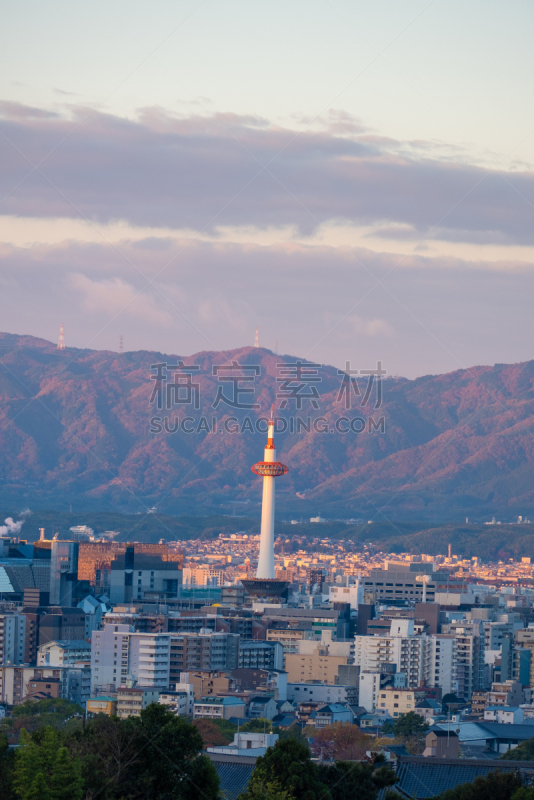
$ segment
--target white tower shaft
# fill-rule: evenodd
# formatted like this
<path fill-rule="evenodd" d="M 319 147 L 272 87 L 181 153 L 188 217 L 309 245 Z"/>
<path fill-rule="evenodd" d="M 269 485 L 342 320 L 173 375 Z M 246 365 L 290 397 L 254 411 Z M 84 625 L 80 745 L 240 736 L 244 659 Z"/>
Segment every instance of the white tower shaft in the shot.
<path fill-rule="evenodd" d="M 259 557 L 256 578 L 261 579 L 275 579 L 274 540 L 275 496 L 275 480 L 273 476 L 263 475 L 263 482 L 262 509 Z M 273 437 L 274 423 L 271 418 L 268 429 L 268 441 L 264 453 L 264 462 L 276 462 L 276 450 Z"/>

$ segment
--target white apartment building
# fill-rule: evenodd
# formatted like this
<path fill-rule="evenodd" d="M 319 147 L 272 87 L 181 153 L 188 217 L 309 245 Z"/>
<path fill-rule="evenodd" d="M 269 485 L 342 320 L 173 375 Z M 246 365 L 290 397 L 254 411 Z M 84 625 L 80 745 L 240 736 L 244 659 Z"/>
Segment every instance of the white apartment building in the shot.
<path fill-rule="evenodd" d="M 356 705 L 358 702 L 358 687 L 354 686 L 334 685 L 322 683 L 288 683 L 287 688 L 287 697 L 288 701 L 304 702 L 337 703 L 347 703 Z"/>
<path fill-rule="evenodd" d="M 444 693 L 458 691 L 458 660 L 460 651 L 460 672 L 464 683 L 467 666 L 464 641 L 458 646 L 458 637 L 454 634 L 414 635 L 414 621 L 410 619 L 396 619 L 391 621 L 390 635 L 355 636 L 355 664 L 360 666 L 360 704 L 370 711 L 375 709 L 376 693 L 380 679 L 369 677 L 387 671 L 385 664 L 395 664 L 397 674 L 405 674 L 407 687 L 418 687 L 423 679 L 428 687 L 441 686 Z"/>
<path fill-rule="evenodd" d="M 457 695 L 468 701 L 474 691 L 484 688 L 485 682 L 485 635 L 482 620 L 458 620 L 446 626 L 447 632 L 453 635 L 456 640 L 455 675 L 457 683 Z"/>
<path fill-rule="evenodd" d="M 355 635 L 355 647 L 354 662 L 356 666 L 360 666 L 361 671 L 372 672 L 380 672 L 383 664 L 395 664 L 398 672 L 405 673 L 408 686 L 419 686 L 424 675 L 424 662 L 425 648 L 427 637 L 424 635 L 414 636 L 414 620 L 400 618 L 391 621 L 389 635 L 365 636 Z"/>
<path fill-rule="evenodd" d="M 390 673 L 388 676 L 385 672 L 369 671 L 359 673 L 359 696 L 358 701 L 359 705 L 365 708 L 369 713 L 373 713 L 377 708 L 379 694 L 384 687 L 387 681 L 389 686 L 400 689 L 406 688 L 406 677 L 404 673 Z"/>
<path fill-rule="evenodd" d="M 128 680 L 135 680 L 140 687 L 150 687 L 160 690 L 169 688 L 170 655 L 171 635 L 163 633 L 138 633 L 131 631 L 130 626 L 123 624 L 114 625 L 106 624 L 102 630 L 93 632 L 91 644 L 91 658 L 92 690 L 93 694 L 103 691 L 114 691 Z"/>
<path fill-rule="evenodd" d="M 102 630 L 93 632 L 91 640 L 91 695 L 114 691 L 128 679 L 129 671 L 129 637 L 132 629 L 126 624 L 119 624 L 115 625 L 105 624 Z"/>
<path fill-rule="evenodd" d="M 336 585 L 329 586 L 329 600 L 331 603 L 340 602 L 349 603 L 352 609 L 357 609 L 359 604 L 364 603 L 364 587 L 358 578 L 355 583 L 348 586 Z"/>
<path fill-rule="evenodd" d="M 426 637 L 423 670 L 424 679 L 428 687 L 441 687 L 444 695 L 453 692 L 457 692 L 456 666 L 457 644 L 455 636 L 450 634 L 437 634 Z"/>
<path fill-rule="evenodd" d="M 69 641 L 52 641 L 40 646 L 37 651 L 37 666 L 61 666 L 74 665 L 78 663 L 90 661 L 91 655 L 91 645 L 84 640 L 73 640 Z"/>

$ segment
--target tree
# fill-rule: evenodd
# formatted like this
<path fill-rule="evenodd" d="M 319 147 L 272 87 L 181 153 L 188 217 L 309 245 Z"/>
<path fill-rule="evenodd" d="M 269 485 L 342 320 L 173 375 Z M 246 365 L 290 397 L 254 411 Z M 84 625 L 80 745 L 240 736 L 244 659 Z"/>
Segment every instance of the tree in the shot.
<path fill-rule="evenodd" d="M 57 729 L 62 729 L 67 725 L 78 724 L 81 728 L 81 720 L 84 710 L 80 705 L 63 699 L 53 698 L 48 698 L 40 701 L 27 701 L 13 708 L 12 719 L 4 720 L 2 724 L 5 729 L 9 725 L 11 738 L 17 741 L 21 730 L 24 729 L 30 733 L 46 727 Z"/>
<path fill-rule="evenodd" d="M 25 798 L 33 784 L 39 774 L 44 778 L 44 771 L 52 765 L 43 763 L 43 758 L 37 743 L 33 741 L 31 736 L 24 730 L 21 731 L 20 748 L 17 752 L 14 774 L 14 780 L 13 784 L 16 792 L 20 797 Z"/>
<path fill-rule="evenodd" d="M 522 778 L 520 774 L 516 772 L 501 772 L 498 771 L 489 773 L 486 777 L 479 776 L 471 783 L 462 784 L 437 796 L 441 800 L 510 800 L 518 790 L 522 788 Z"/>
<path fill-rule="evenodd" d="M 40 771 L 36 776 L 28 790 L 23 797 L 26 800 L 50 800 L 50 797 L 43 774 Z"/>
<path fill-rule="evenodd" d="M 81 766 L 78 759 L 71 759 L 69 752 L 65 746 L 59 749 L 48 784 L 49 792 L 51 800 L 81 800 L 83 793 L 83 787 L 81 775 Z"/>
<path fill-rule="evenodd" d="M 529 761 L 534 760 L 534 737 L 523 742 L 517 747 L 512 750 L 507 751 L 499 757 L 504 760 L 512 760 L 516 761 L 524 760 Z"/>
<path fill-rule="evenodd" d="M 330 726 L 321 729 L 314 733 L 311 746 L 313 756 L 337 760 L 350 760 L 361 759 L 370 747 L 372 739 L 357 726 L 351 723 L 337 722 Z"/>
<path fill-rule="evenodd" d="M 449 705 L 456 705 L 460 703 L 459 699 L 455 693 L 448 693 L 443 696 L 442 701 L 442 710 L 444 714 L 447 714 L 449 710 Z"/>
<path fill-rule="evenodd" d="M 131 773 L 130 786 L 142 791 L 144 800 L 174 800 L 179 798 L 200 796 L 200 785 L 204 799 L 218 797 L 218 779 L 216 771 L 210 760 L 200 754 L 203 748 L 203 742 L 198 730 L 182 717 L 177 716 L 158 703 L 153 703 L 143 710 L 139 718 L 131 718 L 124 722 L 136 732 L 138 759 L 136 767 Z"/>
<path fill-rule="evenodd" d="M 523 786 L 517 790 L 512 796 L 511 800 L 534 800 L 534 787 L 527 787 Z"/>
<path fill-rule="evenodd" d="M 87 722 L 86 729 L 73 732 L 65 739 L 65 743 L 72 755 L 80 759 L 84 784 L 98 800 L 109 800 L 127 796 L 126 787 L 130 779 L 130 773 L 138 768 L 139 756 L 139 740 L 136 728 L 117 718 L 99 715 Z"/>
<path fill-rule="evenodd" d="M 429 726 L 422 716 L 412 711 L 400 715 L 393 723 L 393 733 L 397 736 L 405 738 L 409 738 L 415 736 L 421 736 L 428 731 Z"/>
<path fill-rule="evenodd" d="M 309 747 L 308 743 L 308 739 L 304 734 L 300 725 L 293 723 L 288 729 L 282 729 L 277 727 L 273 727 L 273 732 L 279 735 L 279 741 L 284 741 L 288 739 L 294 739 L 306 747 Z"/>
<path fill-rule="evenodd" d="M 327 787 L 320 779 L 317 765 L 312 761 L 309 749 L 294 739 L 288 739 L 282 742 L 278 741 L 274 747 L 269 747 L 264 755 L 258 759 L 246 792 L 241 794 L 239 800 L 254 800 L 273 785 L 281 786 L 286 793 L 296 800 L 331 800 L 331 796 Z"/>
<path fill-rule="evenodd" d="M 15 762 L 15 751 L 9 748 L 7 739 L 4 735 L 0 733 L 0 800 L 10 800 L 12 793 L 13 777 Z"/>
<path fill-rule="evenodd" d="M 221 746 L 228 745 L 233 739 L 233 732 L 229 735 L 216 724 L 219 721 L 206 719 L 198 719 L 192 723 L 202 737 L 204 748 L 216 746 Z"/>
<path fill-rule="evenodd" d="M 332 800 L 370 800 L 376 800 L 381 789 L 396 783 L 398 779 L 392 769 L 379 761 L 369 764 L 354 763 L 343 761 L 338 761 L 333 765 L 319 765 L 319 777 L 329 788 Z"/>
<path fill-rule="evenodd" d="M 295 800 L 293 796 L 286 790 L 281 789 L 279 784 L 275 782 L 267 784 L 255 784 L 251 789 L 250 797 L 254 800 Z"/>

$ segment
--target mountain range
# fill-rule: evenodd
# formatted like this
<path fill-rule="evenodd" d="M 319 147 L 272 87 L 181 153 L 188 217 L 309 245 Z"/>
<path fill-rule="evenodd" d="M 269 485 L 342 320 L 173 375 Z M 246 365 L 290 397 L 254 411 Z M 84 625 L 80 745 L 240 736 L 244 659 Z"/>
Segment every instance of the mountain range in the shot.
<path fill-rule="evenodd" d="M 162 513 L 259 515 L 261 481 L 249 467 L 264 456 L 265 421 L 273 404 L 278 431 L 276 437 L 278 459 L 289 467 L 289 473 L 277 480 L 277 501 L 280 518 L 317 516 L 360 519 L 485 520 L 500 514 L 505 521 L 534 513 L 534 361 L 510 365 L 478 366 L 442 375 L 429 375 L 413 380 L 375 377 L 362 374 L 349 375 L 331 366 L 310 364 L 289 355 L 279 356 L 266 349 L 247 347 L 225 352 L 201 352 L 189 357 L 145 351 L 128 352 L 64 349 L 34 337 L 0 333 L 0 501 L 3 507 L 98 509 L 135 513 L 154 507 Z"/>

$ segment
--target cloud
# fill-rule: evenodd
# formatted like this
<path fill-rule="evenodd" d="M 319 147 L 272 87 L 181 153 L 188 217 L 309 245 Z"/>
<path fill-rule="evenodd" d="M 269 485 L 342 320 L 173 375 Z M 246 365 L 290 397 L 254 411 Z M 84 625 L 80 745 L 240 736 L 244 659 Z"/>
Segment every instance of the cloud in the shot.
<path fill-rule="evenodd" d="M 160 325 L 168 325 L 171 320 L 168 310 L 162 310 L 161 306 L 153 295 L 153 289 L 143 293 L 143 284 L 137 289 L 131 284 L 120 278 L 106 279 L 95 281 L 85 275 L 74 273 L 69 276 L 70 285 L 81 293 L 83 306 L 89 312 L 112 315 L 123 314 L 148 322 L 156 323 Z"/>
<path fill-rule="evenodd" d="M 122 241 L 111 246 L 71 242 L 62 245 L 21 248 L 3 246 L 0 251 L 0 274 L 2 278 L 2 328 L 8 332 L 41 336 L 57 342 L 60 321 L 65 323 L 67 346 L 117 350 L 119 334 L 123 334 L 126 349 L 143 349 L 188 355 L 207 350 L 226 350 L 252 343 L 258 325 L 261 345 L 280 352 L 303 357 L 342 368 L 347 361 L 367 370 L 380 359 L 389 373 L 412 377 L 481 364 L 530 360 L 534 325 L 530 302 L 534 292 L 534 265 L 478 263 L 413 255 L 401 262 L 398 255 L 382 254 L 359 248 L 310 247 L 298 244 L 263 246 L 164 238 L 165 247 L 155 247 L 151 236 L 149 248 L 139 247 L 139 242 Z"/>
<path fill-rule="evenodd" d="M 7 214 L 38 217 L 83 217 L 101 224 L 123 219 L 134 225 L 213 231 L 219 226 L 296 226 L 305 234 L 332 220 L 381 227 L 386 237 L 391 226 L 406 226 L 416 238 L 427 236 L 461 242 L 533 244 L 534 175 L 526 170 L 489 170 L 447 155 L 430 157 L 432 150 L 366 134 L 358 121 L 338 111 L 324 121 L 323 130 L 292 130 L 279 128 L 258 117 L 229 114 L 176 117 L 159 108 L 143 109 L 135 121 L 85 108 L 71 107 L 70 118 L 12 103 L 1 104 L 0 131 L 17 149 L 3 148 L 0 193 L 8 196 L 1 209 Z M 29 162 L 43 165 L 28 176 Z"/>

